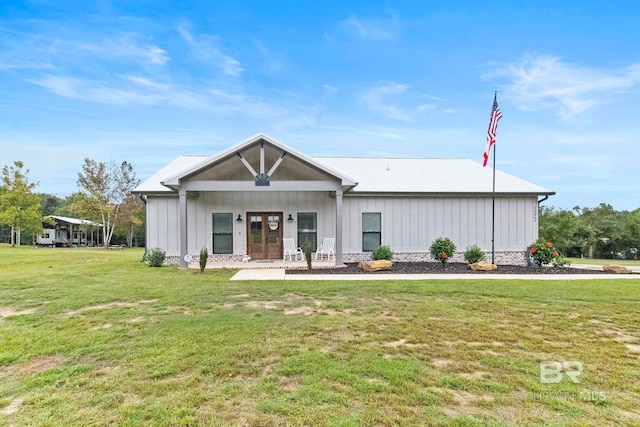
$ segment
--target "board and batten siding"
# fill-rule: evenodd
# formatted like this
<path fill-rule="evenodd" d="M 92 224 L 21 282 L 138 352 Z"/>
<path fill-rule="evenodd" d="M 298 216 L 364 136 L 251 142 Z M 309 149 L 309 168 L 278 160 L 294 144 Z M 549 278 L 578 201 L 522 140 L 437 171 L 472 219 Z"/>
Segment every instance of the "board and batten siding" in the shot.
<path fill-rule="evenodd" d="M 430 244 L 438 237 L 450 237 L 461 252 L 475 243 L 487 252 L 491 247 L 491 198 L 479 197 L 353 197 L 345 196 L 343 200 L 343 253 L 360 253 L 362 249 L 362 212 L 380 212 L 382 216 L 381 242 L 397 252 L 428 252 Z M 297 212 L 317 212 L 317 238 L 320 243 L 324 237 L 335 237 L 335 198 L 329 196 L 328 192 L 257 192 L 201 192 L 199 198 L 188 197 L 187 207 L 188 223 L 188 253 L 197 254 L 203 246 L 212 247 L 212 213 L 233 213 L 234 254 L 241 255 L 246 253 L 246 212 L 283 212 L 284 237 L 297 239 Z M 521 251 L 538 238 L 538 205 L 536 196 L 495 198 L 495 247 L 497 251 Z M 168 256 L 179 256 L 178 203 L 177 195 L 164 196 L 149 196 L 147 200 L 147 244 L 149 248 L 159 247 L 165 250 Z M 235 221 L 239 214 L 243 220 L 240 224 Z M 295 221 L 286 221 L 290 213 Z"/>
<path fill-rule="evenodd" d="M 335 237 L 336 202 L 334 197 L 330 197 L 328 192 L 265 192 L 201 192 L 199 197 L 187 197 L 187 237 L 188 253 L 197 254 L 204 246 L 209 247 L 210 254 L 212 246 L 212 213 L 233 213 L 233 252 L 237 255 L 246 254 L 246 244 L 247 212 L 283 212 L 283 237 L 297 239 L 297 212 L 317 212 L 317 235 L 319 243 L 325 237 Z M 150 248 L 159 247 L 165 250 L 168 256 L 179 256 L 178 237 L 178 196 L 150 196 L 147 201 L 147 216 L 148 244 Z M 290 214 L 295 221 L 290 222 L 286 220 Z M 242 222 L 235 221 L 239 214 L 242 218 Z"/>
<path fill-rule="evenodd" d="M 156 248 L 160 248 L 166 251 L 168 255 L 179 255 L 178 204 L 178 195 L 173 196 L 148 196 L 146 204 L 146 216 L 147 240 L 146 244 L 149 249 Z"/>
<path fill-rule="evenodd" d="M 344 253 L 357 253 L 362 251 L 362 212 L 380 212 L 382 217 L 381 244 L 390 246 L 395 252 L 428 252 L 431 243 L 438 237 L 450 237 L 460 252 L 470 246 L 476 244 L 486 251 L 491 249 L 492 205 L 492 198 L 476 197 L 351 197 L 345 196 L 343 206 Z M 495 249 L 501 251 L 521 251 L 538 238 L 538 206 L 537 197 L 495 198 Z"/>

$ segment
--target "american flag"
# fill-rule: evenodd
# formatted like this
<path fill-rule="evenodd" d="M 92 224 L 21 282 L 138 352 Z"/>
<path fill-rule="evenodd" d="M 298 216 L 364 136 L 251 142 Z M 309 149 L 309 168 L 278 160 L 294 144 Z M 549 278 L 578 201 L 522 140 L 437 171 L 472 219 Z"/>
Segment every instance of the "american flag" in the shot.
<path fill-rule="evenodd" d="M 498 105 L 497 100 L 497 94 L 494 94 L 494 100 L 489 123 L 487 138 L 487 145 L 485 150 L 483 154 L 483 166 L 484 168 L 487 164 L 492 145 L 496 142 L 497 129 L 498 121 L 502 118 L 502 114 Z"/>

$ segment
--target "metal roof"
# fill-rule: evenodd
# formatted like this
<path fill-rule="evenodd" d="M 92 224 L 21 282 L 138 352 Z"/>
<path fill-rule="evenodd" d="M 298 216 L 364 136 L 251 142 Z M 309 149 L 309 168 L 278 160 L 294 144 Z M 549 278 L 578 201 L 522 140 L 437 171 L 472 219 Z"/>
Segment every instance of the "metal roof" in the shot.
<path fill-rule="evenodd" d="M 134 189 L 134 193 L 174 193 L 169 185 L 176 184 L 179 178 L 189 176 L 195 172 L 214 165 L 219 161 L 235 153 L 239 149 L 249 145 L 257 140 L 262 139 L 339 178 L 351 188 L 348 193 L 445 194 L 488 194 L 492 192 L 492 168 L 484 167 L 479 163 L 468 159 L 335 157 L 309 157 L 286 146 L 263 134 L 258 134 L 215 156 L 180 156 Z M 513 194 L 552 195 L 553 191 L 500 171 L 496 169 L 496 193 Z"/>
<path fill-rule="evenodd" d="M 357 180 L 358 184 L 350 193 L 492 193 L 492 168 L 483 166 L 479 163 L 466 159 L 404 158 L 389 158 L 313 157 L 318 161 L 338 170 L 346 171 Z M 496 170 L 496 193 L 522 193 L 543 195 L 555 193 L 552 191 L 503 172 Z"/>
<path fill-rule="evenodd" d="M 47 217 L 54 219 L 58 221 L 63 222 L 74 225 L 88 225 L 98 227 L 102 227 L 103 225 L 92 221 L 81 219 L 51 215 Z"/>
<path fill-rule="evenodd" d="M 181 155 L 142 183 L 133 190 L 134 193 L 171 193 L 174 191 L 164 185 L 161 183 L 172 177 L 180 174 L 202 163 L 212 159 L 212 156 L 200 155 Z"/>

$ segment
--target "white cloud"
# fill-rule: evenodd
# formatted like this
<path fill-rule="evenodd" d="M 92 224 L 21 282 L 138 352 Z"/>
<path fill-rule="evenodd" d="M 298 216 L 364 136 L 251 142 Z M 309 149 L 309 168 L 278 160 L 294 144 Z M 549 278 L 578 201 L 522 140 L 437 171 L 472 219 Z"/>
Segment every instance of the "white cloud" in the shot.
<path fill-rule="evenodd" d="M 365 18 L 351 14 L 349 18 L 340 22 L 340 27 L 345 30 L 348 34 L 360 39 L 374 41 L 382 41 L 393 40 L 396 36 L 398 29 L 398 22 L 393 15 L 389 18 L 385 19 Z"/>
<path fill-rule="evenodd" d="M 0 51 L 0 69 L 46 70 L 66 68 L 71 64 L 78 62 L 94 62 L 98 60 L 108 60 L 116 62 L 128 62 L 143 66 L 147 65 L 164 66 L 170 59 L 167 52 L 158 46 L 144 41 L 138 35 L 131 33 L 117 33 L 95 41 L 90 34 L 73 34 L 65 38 L 58 35 L 45 35 L 29 36 L 13 39 L 7 38 L 2 42 L 4 47 Z"/>
<path fill-rule="evenodd" d="M 261 68 L 268 71 L 272 73 L 282 73 L 287 67 L 285 59 L 280 58 L 278 54 L 273 53 L 262 41 L 257 40 L 253 40 L 253 44 L 257 51 L 261 54 L 263 59 L 261 63 Z"/>
<path fill-rule="evenodd" d="M 189 24 L 184 23 L 177 26 L 176 28 L 181 37 L 191 46 L 191 52 L 194 58 L 206 64 L 212 64 L 223 71 L 226 74 L 233 77 L 239 76 L 244 70 L 239 61 L 229 55 L 223 53 L 217 45 L 221 42 L 218 37 L 207 35 L 194 36 L 186 27 Z"/>
<path fill-rule="evenodd" d="M 640 85 L 640 64 L 634 64 L 628 67 L 611 70 L 583 67 L 565 63 L 555 56 L 528 56 L 517 63 L 509 65 L 502 69 L 493 71 L 487 74 L 486 78 L 506 78 L 510 82 L 508 95 L 519 108 L 528 111 L 547 109 L 555 110 L 559 116 L 565 120 L 591 109 L 604 102 L 609 102 L 612 94 L 617 94 L 631 87 Z"/>
<path fill-rule="evenodd" d="M 323 95 L 322 94 L 323 99 L 326 99 L 331 97 L 338 92 L 338 88 L 327 84 L 325 84 L 322 86 L 324 90 Z"/>
<path fill-rule="evenodd" d="M 156 45 L 150 44 L 140 43 L 135 40 L 135 36 L 125 36 L 115 39 L 108 39 L 99 45 L 93 45 L 81 46 L 88 50 L 96 50 L 103 55 L 111 57 L 135 59 L 155 65 L 161 66 L 166 64 L 170 59 L 166 51 Z"/>
<path fill-rule="evenodd" d="M 195 93 L 177 88 L 169 84 L 156 83 L 148 79 L 135 76 L 122 76 L 117 81 L 103 82 L 72 77 L 64 76 L 48 75 L 41 78 L 26 80 L 29 82 L 44 87 L 53 93 L 64 97 L 99 103 L 117 105 L 129 105 L 133 104 L 150 105 L 171 105 L 183 107 L 200 108 L 206 106 L 206 100 L 202 97 Z"/>
<path fill-rule="evenodd" d="M 360 101 L 374 111 L 386 117 L 401 121 L 410 122 L 414 120 L 419 113 L 425 110 L 434 108 L 432 105 L 422 104 L 406 107 L 397 106 L 400 103 L 407 103 L 406 99 L 412 96 L 406 96 L 410 85 L 393 82 L 382 82 L 368 90 L 365 94 L 361 96 Z M 409 99 L 409 103 L 416 103 Z"/>
<path fill-rule="evenodd" d="M 184 21 L 183 23 L 179 24 L 176 28 L 181 37 L 188 43 L 192 45 L 196 43 L 194 38 L 186 27 L 190 25 Z"/>

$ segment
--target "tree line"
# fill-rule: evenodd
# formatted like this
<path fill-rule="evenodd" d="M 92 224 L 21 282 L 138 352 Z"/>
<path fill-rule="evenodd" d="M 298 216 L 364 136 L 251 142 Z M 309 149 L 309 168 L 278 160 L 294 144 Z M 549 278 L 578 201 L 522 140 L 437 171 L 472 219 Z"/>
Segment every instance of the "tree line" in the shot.
<path fill-rule="evenodd" d="M 105 163 L 86 158 L 78 175 L 78 191 L 65 198 L 35 191 L 39 183 L 30 181 L 28 176 L 29 172 L 22 161 L 14 161 L 12 165 L 4 166 L 2 170 L 2 180 L 0 184 L 0 224 L 7 230 L 8 237 L 2 239 L 14 246 L 26 237 L 35 243 L 35 236 L 42 234 L 46 225 L 52 222 L 46 217 L 53 215 L 79 218 L 101 224 L 102 242 L 107 249 L 115 238 L 124 240 L 129 247 L 133 246 L 142 231 L 144 219 L 144 205 L 141 199 L 131 192 L 139 183 L 132 165 L 125 161 L 118 163 L 113 161 Z"/>
<path fill-rule="evenodd" d="M 618 258 L 638 259 L 638 251 L 640 247 L 640 208 L 633 211 L 616 211 L 610 204 L 600 203 L 597 207 L 589 208 L 576 206 L 571 210 L 558 209 L 554 207 L 541 206 L 539 213 L 539 236 L 551 242 L 566 256 L 612 259 Z"/>
<path fill-rule="evenodd" d="M 78 191 L 62 199 L 54 195 L 34 192 L 39 183 L 30 182 L 28 177 L 29 171 L 21 160 L 3 167 L 0 185 L 0 224 L 8 228 L 8 243 L 20 245 L 19 236 L 26 235 L 33 242 L 36 236 L 43 232 L 43 225 L 48 223 L 47 216 L 52 215 L 80 218 L 102 224 L 102 241 L 107 248 L 114 239 L 125 242 L 128 247 L 137 245 L 136 239 L 143 235 L 144 203 L 132 191 L 139 183 L 132 165 L 125 161 L 118 163 L 113 161 L 106 163 L 86 158 L 78 175 Z M 539 206 L 539 236 L 554 244 L 565 256 L 576 257 L 637 259 L 640 246 L 640 208 L 633 211 L 617 211 L 609 204 L 602 203 L 593 208 L 575 206 L 572 210 L 558 209 L 552 206 Z"/>

